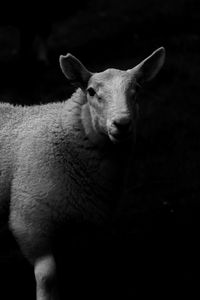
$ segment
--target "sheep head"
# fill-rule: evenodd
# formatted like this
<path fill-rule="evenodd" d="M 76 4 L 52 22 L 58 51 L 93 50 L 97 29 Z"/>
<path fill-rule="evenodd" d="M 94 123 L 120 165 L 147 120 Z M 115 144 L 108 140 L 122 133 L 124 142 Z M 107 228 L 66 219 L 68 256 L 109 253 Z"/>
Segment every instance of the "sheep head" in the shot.
<path fill-rule="evenodd" d="M 137 98 L 138 92 L 143 82 L 151 80 L 157 75 L 163 65 L 165 58 L 165 49 L 162 47 L 155 51 L 149 56 L 133 68 L 124 71 L 111 68 L 99 73 L 93 73 L 87 70 L 79 60 L 71 54 L 67 54 L 66 56 L 60 56 L 60 65 L 63 72 L 70 82 L 83 90 L 86 95 L 91 117 L 93 129 L 97 132 L 109 138 L 114 143 L 118 143 L 125 140 L 131 136 L 133 136 L 133 132 L 135 132 L 135 125 L 138 115 L 138 103 Z"/>

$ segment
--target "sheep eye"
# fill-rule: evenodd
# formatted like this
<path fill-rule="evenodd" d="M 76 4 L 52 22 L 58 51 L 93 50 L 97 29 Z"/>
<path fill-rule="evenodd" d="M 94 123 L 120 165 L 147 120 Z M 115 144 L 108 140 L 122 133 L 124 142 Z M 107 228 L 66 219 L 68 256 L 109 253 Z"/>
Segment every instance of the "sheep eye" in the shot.
<path fill-rule="evenodd" d="M 87 89 L 87 93 L 88 91 L 89 96 L 93 97 L 96 93 L 94 89 L 91 87 Z"/>

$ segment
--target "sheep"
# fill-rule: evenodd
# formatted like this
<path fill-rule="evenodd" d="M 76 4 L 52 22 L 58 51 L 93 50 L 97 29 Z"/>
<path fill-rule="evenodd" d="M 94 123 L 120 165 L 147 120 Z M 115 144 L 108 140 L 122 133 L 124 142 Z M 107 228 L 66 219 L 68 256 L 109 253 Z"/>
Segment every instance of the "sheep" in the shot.
<path fill-rule="evenodd" d="M 123 178 L 134 144 L 134 135 L 138 111 L 137 93 L 143 83 L 154 78 L 163 65 L 165 57 L 165 50 L 162 46 L 133 68 L 125 71 L 114 69 L 108 69 L 99 73 L 90 73 L 74 55 L 60 56 L 60 67 L 67 79 L 76 87 L 76 91 L 67 101 L 33 106 L 16 106 L 0 103 L 0 220 L 8 220 L 9 228 L 16 239 L 24 255 L 33 266 L 36 283 L 36 294 L 37 300 L 57 299 L 58 295 L 56 280 L 56 265 L 53 253 L 53 243 L 56 233 L 71 220 L 78 220 L 101 224 L 105 222 L 115 208 L 123 187 Z"/>

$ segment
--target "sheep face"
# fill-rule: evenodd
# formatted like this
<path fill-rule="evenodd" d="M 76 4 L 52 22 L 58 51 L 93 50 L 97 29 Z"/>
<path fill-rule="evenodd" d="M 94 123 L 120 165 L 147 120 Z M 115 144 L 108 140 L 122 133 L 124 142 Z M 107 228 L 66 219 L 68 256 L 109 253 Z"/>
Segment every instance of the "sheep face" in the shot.
<path fill-rule="evenodd" d="M 87 99 L 89 104 L 93 126 L 95 130 L 104 134 L 109 137 L 112 142 L 116 143 L 126 139 L 132 135 L 137 117 L 138 106 L 137 101 L 137 93 L 139 85 L 132 74 L 126 71 L 122 71 L 114 69 L 109 69 L 103 72 L 94 74 L 89 80 L 87 90 Z"/>
<path fill-rule="evenodd" d="M 148 57 L 136 66 L 134 68 L 124 71 L 113 69 L 108 69 L 103 72 L 97 73 L 91 73 L 84 67 L 80 61 L 70 54 L 60 57 L 60 62 L 61 68 L 66 77 L 75 85 L 80 88 L 85 92 L 89 106 L 92 124 L 94 131 L 107 137 L 114 143 L 118 143 L 127 139 L 132 136 L 135 131 L 135 126 L 138 115 L 138 103 L 137 99 L 138 91 L 145 80 L 146 81 L 153 79 L 164 63 L 165 51 L 162 47 L 155 51 Z"/>

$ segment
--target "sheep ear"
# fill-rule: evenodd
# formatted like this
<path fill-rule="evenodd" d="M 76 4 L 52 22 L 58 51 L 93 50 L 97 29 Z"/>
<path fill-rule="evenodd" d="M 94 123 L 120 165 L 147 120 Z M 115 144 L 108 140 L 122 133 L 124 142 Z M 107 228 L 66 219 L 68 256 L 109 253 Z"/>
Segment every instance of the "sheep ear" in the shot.
<path fill-rule="evenodd" d="M 68 54 L 65 56 L 61 55 L 59 59 L 61 70 L 62 68 L 62 71 L 66 77 L 71 83 L 77 87 L 86 88 L 88 81 L 92 74 L 93 73 L 89 72 L 77 58 L 70 54 Z"/>
<path fill-rule="evenodd" d="M 155 77 L 162 67 L 164 63 L 165 59 L 165 51 L 164 47 L 161 47 L 156 50 L 149 56 L 131 70 L 128 70 L 128 72 L 132 72 L 134 76 L 139 81 L 143 82 L 152 80 Z"/>

